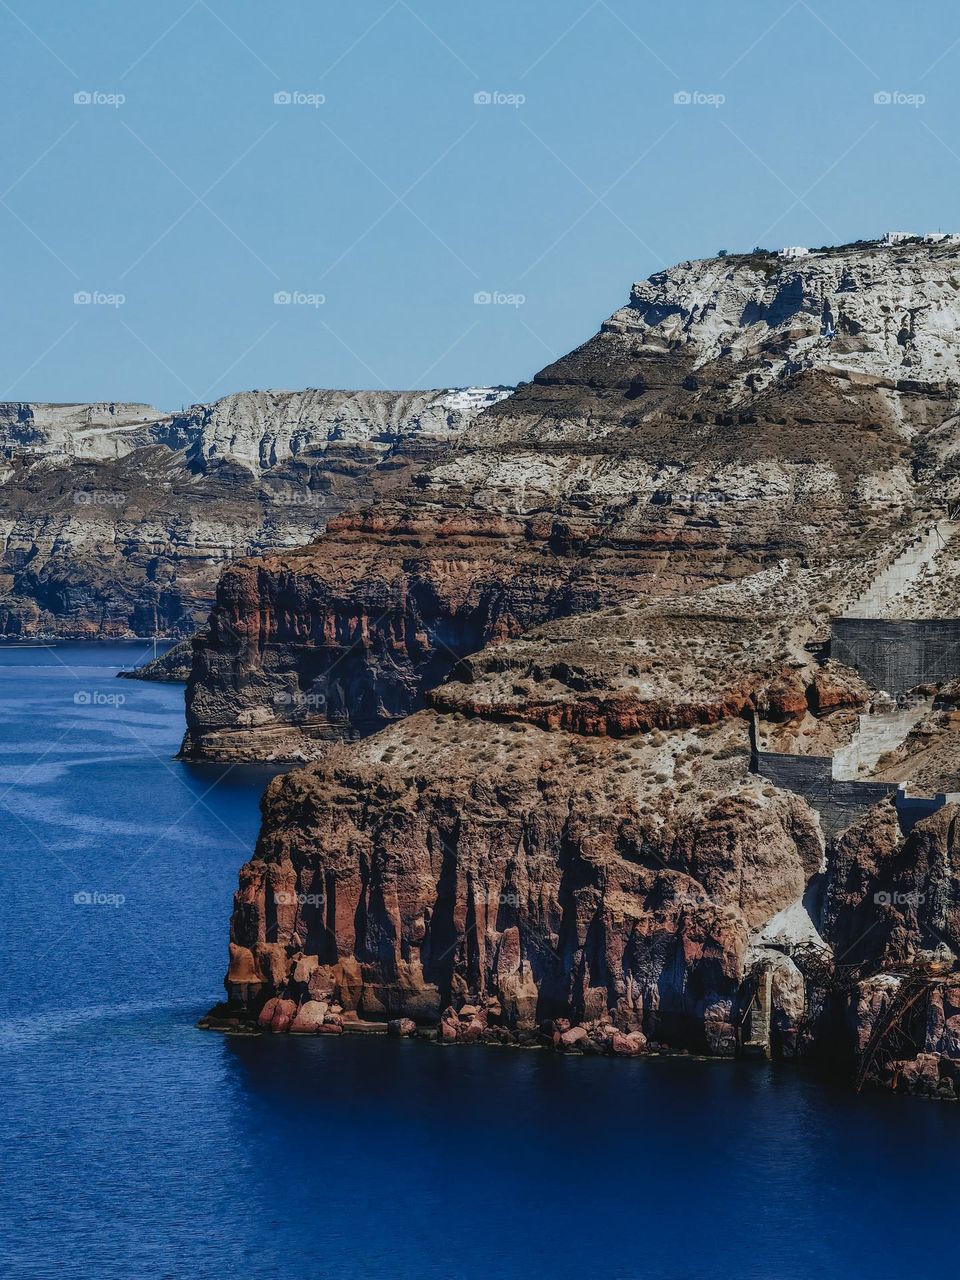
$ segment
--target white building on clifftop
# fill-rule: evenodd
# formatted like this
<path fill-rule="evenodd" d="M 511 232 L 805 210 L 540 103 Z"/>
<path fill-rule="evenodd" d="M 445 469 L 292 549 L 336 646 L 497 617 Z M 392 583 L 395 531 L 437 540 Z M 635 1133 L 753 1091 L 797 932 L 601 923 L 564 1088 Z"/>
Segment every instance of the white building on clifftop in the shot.
<path fill-rule="evenodd" d="M 810 252 L 809 248 L 802 246 L 789 246 L 782 248 L 779 252 L 779 256 L 786 258 L 793 259 L 808 256 Z"/>

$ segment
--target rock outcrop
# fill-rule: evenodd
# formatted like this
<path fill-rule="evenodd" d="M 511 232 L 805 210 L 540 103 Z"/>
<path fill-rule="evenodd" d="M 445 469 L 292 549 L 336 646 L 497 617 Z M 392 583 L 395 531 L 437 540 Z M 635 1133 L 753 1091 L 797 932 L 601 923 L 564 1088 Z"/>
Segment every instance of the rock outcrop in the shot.
<path fill-rule="evenodd" d="M 799 899 L 824 862 L 824 840 L 815 814 L 797 797 L 774 790 L 751 772 L 747 709 L 785 717 L 812 714 L 819 668 L 802 646 L 804 622 L 742 609 L 729 587 L 696 597 L 619 608 L 550 625 L 463 663 L 429 699 L 430 707 L 358 742 L 331 748 L 323 760 L 274 781 L 264 801 L 264 827 L 254 858 L 243 870 L 233 918 L 229 997 L 254 1008 L 265 995 L 301 1002 L 323 989 L 355 1017 L 440 1023 L 443 1039 L 522 1037 L 559 1018 L 577 1023 L 559 1034 L 558 1048 L 574 1049 L 588 1033 L 591 1045 L 619 1055 L 642 1052 L 641 1038 L 728 1055 L 736 1050 L 755 931 Z M 681 643 L 702 655 L 703 670 L 684 685 L 663 664 Z"/>
<path fill-rule="evenodd" d="M 441 1040 L 551 1044 L 556 1050 L 633 1056 L 665 1047 L 730 1056 L 746 1047 L 761 974 L 771 973 L 768 1051 L 853 1065 L 917 964 L 925 975 L 960 955 L 960 866 L 954 853 L 957 806 L 947 806 L 902 835 L 890 801 L 830 841 L 809 804 L 752 773 L 748 718 L 755 714 L 785 722 L 836 715 L 846 697 L 855 707 L 864 692 L 853 673 L 824 669 L 803 647 L 805 622 L 776 614 L 772 590 L 764 612 L 740 613 L 749 593 L 720 587 L 690 598 L 625 606 L 536 629 L 521 640 L 465 660 L 428 699 L 428 708 L 358 742 L 333 746 L 321 761 L 275 779 L 264 798 L 262 837 L 241 874 L 232 920 L 227 999 L 207 1025 L 240 1024 L 272 1000 L 260 1027 L 277 1032 L 314 999 L 336 1004 L 345 1031 L 356 1021 L 402 1022 L 405 1035 L 435 1026 Z M 894 1042 L 907 1057 L 880 1054 L 873 1077 L 905 1089 L 953 1097 L 960 1076 L 955 979 L 929 980 L 907 1031 Z M 682 638 L 703 660 L 699 677 L 677 682 L 665 666 Z"/>
<path fill-rule="evenodd" d="M 315 538 L 340 510 L 404 483 L 452 443 L 474 415 L 504 393 L 495 389 L 445 392 L 248 392 L 167 416 L 144 405 L 0 405 L 0 636 L 55 635 L 78 638 L 191 634 L 207 618 L 219 570 L 234 557 L 301 545 Z"/>
<path fill-rule="evenodd" d="M 701 776 L 723 788 L 702 808 L 690 795 L 662 798 L 655 814 L 644 801 L 644 783 L 658 762 L 656 750 L 638 744 L 621 754 L 608 742 L 588 745 L 573 757 L 570 740 L 536 728 L 511 730 L 470 721 L 440 725 L 426 711 L 375 738 L 377 756 L 336 748 L 325 761 L 272 786 L 264 804 L 265 830 L 254 860 L 242 871 L 232 937 L 273 988 L 305 1000 L 318 980 L 361 1017 L 436 1022 L 450 1005 L 482 1007 L 510 1032 L 532 1031 L 547 1018 L 568 1017 L 716 1052 L 733 1053 L 750 929 L 795 899 L 822 861 L 822 837 L 804 802 L 783 794 L 768 797 L 746 773 L 722 785 L 710 757 L 738 736 L 729 730 L 677 738 L 676 747 L 708 754 Z M 402 754 L 422 734 L 424 750 L 417 765 Z"/>
<path fill-rule="evenodd" d="M 117 672 L 119 678 L 134 679 L 166 683 L 185 683 L 189 677 L 192 664 L 193 645 L 191 640 L 185 639 L 174 644 L 163 654 L 134 668 Z"/>

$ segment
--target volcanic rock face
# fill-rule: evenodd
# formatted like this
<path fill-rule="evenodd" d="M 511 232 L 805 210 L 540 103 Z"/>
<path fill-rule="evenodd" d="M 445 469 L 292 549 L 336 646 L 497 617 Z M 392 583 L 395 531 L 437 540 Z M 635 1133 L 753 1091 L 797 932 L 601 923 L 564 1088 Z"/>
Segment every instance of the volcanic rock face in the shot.
<path fill-rule="evenodd" d="M 273 783 L 264 802 L 264 828 L 253 860 L 243 869 L 234 911 L 228 992 L 235 1001 L 256 1002 L 266 996 L 299 1001 L 327 992 L 354 1016 L 438 1021 L 457 1039 L 471 1038 L 463 1008 L 483 1010 L 482 1032 L 522 1033 L 558 1017 L 600 1029 L 608 1052 L 637 1052 L 639 1042 L 613 1042 L 614 1030 L 729 1055 L 736 1047 L 753 932 L 798 900 L 823 864 L 824 843 L 816 817 L 801 799 L 769 788 L 751 772 L 745 705 L 784 715 L 809 714 L 816 697 L 817 664 L 803 651 L 803 621 L 740 613 L 728 588 L 697 597 L 618 609 L 549 625 L 523 640 L 492 648 L 460 668 L 430 699 L 432 707 Z M 681 693 L 658 659 L 682 640 L 702 654 L 703 673 Z"/>
<path fill-rule="evenodd" d="M 799 263 L 759 254 L 681 264 L 634 286 L 629 305 L 614 316 L 607 327 L 658 336 L 667 346 L 677 339 L 694 348 L 701 366 L 728 356 L 734 363 L 749 363 L 763 352 L 765 373 L 750 384 L 752 393 L 782 376 L 789 363 L 804 364 L 860 385 L 894 389 L 905 380 L 946 391 L 960 380 L 960 306 L 957 302 L 960 249 L 955 241 L 938 246 L 910 244 L 892 248 L 863 242 L 811 255 Z"/>
<path fill-rule="evenodd" d="M 234 946 L 250 953 L 256 970 L 291 995 L 306 994 L 316 973 L 348 1008 L 372 1019 L 401 1016 L 434 1022 L 450 1003 L 497 1002 L 499 1022 L 511 1030 L 530 1029 L 548 1017 L 611 1021 L 623 1031 L 642 1029 L 681 1043 L 731 1053 L 749 930 L 799 896 L 823 857 L 820 832 L 801 800 L 781 794 L 768 799 L 744 772 L 701 807 L 682 798 L 662 799 L 657 812 L 640 802 L 659 753 L 637 741 L 620 753 L 608 742 L 586 744 L 573 756 L 570 741 L 535 728 L 507 729 L 453 718 L 441 726 L 426 711 L 347 756 L 337 747 L 327 760 L 272 786 L 264 806 L 265 828 L 255 859 L 242 871 L 233 929 Z M 710 756 L 743 736 L 728 729 L 676 740 L 676 747 L 708 753 L 701 778 L 720 782 Z M 425 749 L 420 767 L 403 754 L 419 736 Z"/>
<path fill-rule="evenodd" d="M 772 971 L 771 1030 L 779 1052 L 816 1051 L 840 1060 L 867 1043 L 895 988 L 869 977 L 942 949 L 960 955 L 960 883 L 954 864 L 955 806 L 947 806 L 902 837 L 889 801 L 833 841 L 825 842 L 817 816 L 802 799 L 770 786 L 751 771 L 747 713 L 803 722 L 860 706 L 867 692 L 852 672 L 820 663 L 806 651 L 809 622 L 776 610 L 777 584 L 764 597 L 745 583 L 668 601 L 632 604 L 546 626 L 464 662 L 429 698 L 430 707 L 354 744 L 333 747 L 322 761 L 274 780 L 264 801 L 264 826 L 253 859 L 242 869 L 232 922 L 227 1009 L 261 1012 L 260 1025 L 277 1032 L 314 999 L 336 1004 L 344 1019 L 405 1019 L 438 1026 L 443 1040 L 520 1038 L 550 1026 L 559 1051 L 643 1052 L 647 1041 L 729 1056 L 742 1044 L 760 967 Z M 814 1019 L 798 1043 L 811 995 L 807 972 L 781 951 L 811 945 L 869 976 L 854 988 L 847 1033 L 838 1037 L 835 1018 Z M 919 1047 L 950 1063 L 950 993 L 937 986 Z M 684 643 L 700 660 L 679 681 L 663 660 Z"/>
<path fill-rule="evenodd" d="M 828 935 L 849 963 L 876 961 L 889 968 L 914 958 L 918 953 L 943 948 L 960 955 L 960 851 L 957 847 L 956 820 L 960 809 L 951 803 L 920 823 L 905 837 L 900 834 L 892 806 L 883 804 L 839 838 L 827 878 L 824 923 Z"/>
<path fill-rule="evenodd" d="M 875 1065 L 909 1087 L 953 1090 L 960 1073 L 960 989 L 951 973 L 960 950 L 954 804 L 902 831 L 890 798 L 827 840 L 814 807 L 751 772 L 752 748 L 829 753 L 850 740 L 877 691 L 825 653 L 829 621 L 957 497 L 955 410 L 960 350 L 953 297 L 960 289 L 960 249 L 856 246 L 792 265 L 766 255 L 682 266 L 646 281 L 595 338 L 476 419 L 453 453 L 425 468 L 403 495 L 338 520 L 323 540 L 303 551 L 236 564 L 223 575 L 208 637 L 198 639 L 189 692 L 187 751 L 222 758 L 292 754 L 318 758 L 270 785 L 259 844 L 241 875 L 232 918 L 227 1014 L 275 1030 L 390 1019 L 397 1035 L 430 1023 L 443 1041 L 540 1037 L 563 1052 L 641 1053 L 664 1043 L 726 1055 L 751 1044 L 789 1056 L 818 1050 L 835 1060 L 867 1053 L 895 1011 L 906 1019 Z M 948 689 L 877 773 L 897 773 L 927 750 L 927 776 L 947 779 L 954 711 Z"/>
<path fill-rule="evenodd" d="M 8 402 L 0 404 L 0 447 L 8 464 L 21 455 L 35 461 L 41 457 L 58 463 L 66 458 L 93 461 L 107 461 L 122 457 L 137 448 L 160 443 L 183 446 L 188 442 L 188 436 L 177 432 L 172 419 L 146 404 L 109 403 L 71 404 L 31 404 Z"/>
<path fill-rule="evenodd" d="M 49 634 L 83 637 L 192 633 L 208 612 L 219 570 L 234 556 L 299 545 L 316 537 L 339 510 L 404 482 L 453 441 L 473 415 L 504 392 L 477 390 L 453 392 L 250 392 L 167 416 L 143 405 L 0 405 L 0 528 L 4 537 L 0 564 L 0 634 L 10 636 Z"/>
<path fill-rule="evenodd" d="M 960 251 L 956 245 L 885 247 L 862 245 L 815 255 L 798 265 L 768 254 L 684 264 L 635 286 L 630 301 L 592 339 L 476 418 L 452 452 L 422 471 L 404 495 L 331 522 L 327 536 L 308 550 L 242 563 L 222 578 L 209 636 L 200 646 L 188 697 L 187 755 L 233 760 L 275 754 L 281 736 L 296 759 L 317 758 L 327 741 L 366 733 L 424 705 L 424 693 L 470 651 L 520 636 L 532 626 L 642 595 L 672 595 L 739 579 L 780 563 L 821 572 L 821 592 L 809 604 L 822 613 L 849 600 L 941 507 L 957 473 L 956 386 L 960 378 L 960 329 L 956 328 Z"/>

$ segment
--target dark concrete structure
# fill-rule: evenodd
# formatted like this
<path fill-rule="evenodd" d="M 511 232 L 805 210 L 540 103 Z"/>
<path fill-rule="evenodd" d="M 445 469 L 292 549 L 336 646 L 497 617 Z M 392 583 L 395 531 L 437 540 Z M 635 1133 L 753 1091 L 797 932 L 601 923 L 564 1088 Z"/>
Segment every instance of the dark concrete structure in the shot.
<path fill-rule="evenodd" d="M 875 805 L 898 790 L 898 783 L 836 780 L 832 777 L 832 757 L 792 755 L 757 751 L 754 757 L 754 771 L 776 786 L 802 796 L 810 806 L 819 812 L 824 833 L 830 838 L 861 818 Z"/>
<path fill-rule="evenodd" d="M 776 786 L 802 796 L 820 815 L 824 833 L 828 838 L 836 835 L 860 819 L 876 804 L 893 794 L 900 830 L 907 835 L 918 822 L 934 813 L 948 803 L 960 803 L 960 793 L 939 793 L 934 797 L 911 796 L 906 793 L 906 784 L 891 782 L 837 780 L 832 777 L 832 757 L 808 756 L 755 751 L 752 758 L 752 770 Z"/>
<path fill-rule="evenodd" d="M 830 657 L 853 668 L 873 687 L 895 695 L 905 693 L 919 685 L 943 683 L 960 677 L 960 620 L 929 619 L 908 621 L 848 618 L 837 618 L 832 621 Z"/>
<path fill-rule="evenodd" d="M 831 625 L 830 657 L 856 670 L 872 688 L 900 696 L 919 686 L 944 683 L 960 677 L 960 619 L 889 620 L 862 618 L 835 618 Z M 802 796 L 820 815 L 825 836 L 832 837 L 851 825 L 884 799 L 894 794 L 899 825 L 904 834 L 945 804 L 960 800 L 960 796 L 942 793 L 930 798 L 906 795 L 906 785 L 892 782 L 841 780 L 833 778 L 833 757 L 771 753 L 759 750 L 757 718 L 751 720 L 752 770 L 776 786 Z"/>
<path fill-rule="evenodd" d="M 930 816 L 946 804 L 960 802 L 959 793 L 939 793 L 933 797 L 916 797 L 906 795 L 905 788 L 897 792 L 896 804 L 900 828 L 904 834 L 908 834 L 919 821 Z"/>

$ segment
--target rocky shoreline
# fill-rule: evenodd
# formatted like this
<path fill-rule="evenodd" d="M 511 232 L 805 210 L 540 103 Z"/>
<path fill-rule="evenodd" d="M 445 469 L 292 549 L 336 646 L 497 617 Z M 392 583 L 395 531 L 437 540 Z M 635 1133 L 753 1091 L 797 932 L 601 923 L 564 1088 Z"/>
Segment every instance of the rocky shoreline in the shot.
<path fill-rule="evenodd" d="M 694 1057 L 706 1061 L 715 1059 L 654 1041 L 648 1042 L 640 1031 L 623 1033 L 611 1025 L 571 1026 L 568 1019 L 545 1022 L 535 1029 L 516 1032 L 497 1023 L 498 1012 L 489 1006 L 464 1006 L 458 1011 L 448 1007 L 437 1026 L 421 1025 L 406 1017 L 382 1022 L 363 1020 L 336 1004 L 309 1000 L 298 1007 L 295 1002 L 274 998 L 265 1004 L 257 1020 L 243 1018 L 228 1004 L 217 1006 L 197 1022 L 198 1028 L 230 1034 L 353 1035 L 380 1035 L 448 1046 L 470 1044 L 531 1049 L 548 1049 L 571 1054 L 590 1054 L 622 1057 L 659 1056 Z"/>
<path fill-rule="evenodd" d="M 177 643 L 163 654 L 133 669 L 120 671 L 117 678 L 162 682 L 167 683 L 186 683 L 189 678 L 192 665 L 193 649 L 193 639 L 189 638 Z"/>
<path fill-rule="evenodd" d="M 369 1036 L 405 1039 L 428 1045 L 450 1047 L 466 1045 L 552 1052 L 571 1057 L 596 1056 L 635 1060 L 675 1059 L 741 1065 L 763 1061 L 763 1056 L 738 1054 L 734 1057 L 720 1057 L 647 1039 L 641 1031 L 624 1032 L 611 1024 L 571 1025 L 567 1019 L 548 1020 L 535 1029 L 519 1032 L 491 1023 L 488 1010 L 472 1006 L 446 1010 L 438 1026 L 420 1025 L 408 1017 L 379 1022 L 360 1019 L 337 1006 L 309 1000 L 298 1008 L 294 1002 L 275 999 L 267 1002 L 256 1021 L 239 1015 L 229 1003 L 217 1006 L 197 1022 L 197 1028 L 232 1036 L 265 1036 L 283 1034 L 298 1036 Z M 868 1079 L 864 1085 L 872 1091 L 883 1091 L 947 1103 L 960 1102 L 960 1079 L 940 1074 L 938 1055 L 924 1054 L 915 1059 L 889 1064 L 880 1075 Z M 796 1061 L 793 1065 L 842 1082 L 850 1077 L 837 1063 Z"/>

